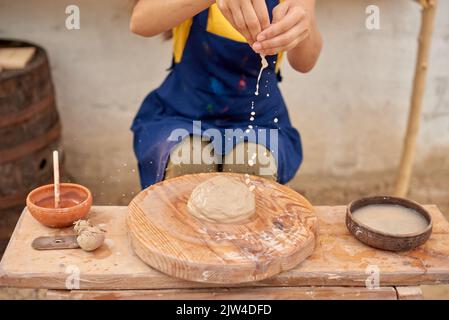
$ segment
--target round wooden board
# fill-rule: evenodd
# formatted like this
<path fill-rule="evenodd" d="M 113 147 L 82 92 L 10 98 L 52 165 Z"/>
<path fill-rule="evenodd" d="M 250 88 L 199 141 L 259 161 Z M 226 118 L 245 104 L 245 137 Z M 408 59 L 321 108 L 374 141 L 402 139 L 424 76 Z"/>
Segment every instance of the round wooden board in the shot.
<path fill-rule="evenodd" d="M 187 209 L 187 202 L 193 189 L 199 184 L 217 175 L 227 175 L 245 183 L 246 175 L 229 173 L 205 173 L 187 175 L 157 183 L 139 193 L 130 203 L 127 221 L 132 248 L 143 261 L 158 270 L 172 276 L 192 281 L 215 283 L 238 283 L 261 280 L 292 268 L 305 259 L 314 251 L 317 226 L 317 219 L 312 206 L 304 197 L 287 187 L 272 181 L 254 176 L 250 176 L 250 185 L 255 185 L 256 210 L 253 216 L 247 220 L 232 224 L 221 224 L 204 221 L 191 216 Z"/>

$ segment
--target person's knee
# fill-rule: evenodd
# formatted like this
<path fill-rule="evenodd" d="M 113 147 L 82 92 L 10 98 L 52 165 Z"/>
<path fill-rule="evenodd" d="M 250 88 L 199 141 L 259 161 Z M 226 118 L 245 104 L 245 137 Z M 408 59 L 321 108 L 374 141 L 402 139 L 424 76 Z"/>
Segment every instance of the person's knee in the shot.
<path fill-rule="evenodd" d="M 247 142 L 248 157 L 250 157 L 247 164 L 252 165 L 257 165 L 258 175 L 265 177 L 273 178 L 275 181 L 277 177 L 277 165 L 276 160 L 273 155 L 265 146 L 251 142 Z"/>
<path fill-rule="evenodd" d="M 234 149 L 230 153 L 225 156 L 223 171 L 230 172 L 246 173 L 261 176 L 275 180 L 277 179 L 277 167 L 276 160 L 269 150 L 265 146 L 251 142 L 244 142 L 236 145 Z"/>
<path fill-rule="evenodd" d="M 188 136 L 175 146 L 171 152 L 168 160 L 165 172 L 165 179 L 167 179 L 187 174 L 193 173 L 212 172 L 218 170 L 218 159 L 215 154 L 212 143 L 208 140 L 204 140 L 199 136 Z"/>

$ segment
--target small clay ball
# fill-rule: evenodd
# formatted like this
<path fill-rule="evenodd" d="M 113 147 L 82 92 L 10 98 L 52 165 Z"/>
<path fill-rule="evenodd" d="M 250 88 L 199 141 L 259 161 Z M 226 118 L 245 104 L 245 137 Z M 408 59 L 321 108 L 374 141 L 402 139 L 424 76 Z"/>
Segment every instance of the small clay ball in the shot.
<path fill-rule="evenodd" d="M 88 251 L 92 251 L 100 247 L 103 243 L 105 239 L 105 231 L 96 226 L 91 225 L 89 221 L 84 220 L 80 220 L 75 223 L 74 231 L 78 234 L 77 241 L 79 245 L 83 250 Z"/>
<path fill-rule="evenodd" d="M 74 223 L 74 230 L 77 235 L 79 235 L 81 232 L 89 227 L 92 227 L 91 223 L 89 221 L 85 220 L 79 220 Z"/>
<path fill-rule="evenodd" d="M 99 233 L 95 231 L 93 232 L 89 230 L 85 230 L 77 237 L 77 241 L 81 248 L 86 251 L 93 251 L 100 247 L 103 243 L 105 239 L 105 234 L 102 232 Z"/>

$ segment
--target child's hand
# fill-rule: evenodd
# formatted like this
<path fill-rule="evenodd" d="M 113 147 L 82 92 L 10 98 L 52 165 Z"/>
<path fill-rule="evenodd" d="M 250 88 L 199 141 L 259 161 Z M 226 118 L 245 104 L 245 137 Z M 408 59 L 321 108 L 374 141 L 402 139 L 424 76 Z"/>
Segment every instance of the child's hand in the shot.
<path fill-rule="evenodd" d="M 231 23 L 231 25 L 245 37 L 250 45 L 254 43 L 258 34 L 270 25 L 268 11 L 265 0 L 216 0 L 218 7 L 227 20 Z"/>
<path fill-rule="evenodd" d="M 267 55 L 272 55 L 282 51 L 287 51 L 297 46 L 309 36 L 311 25 L 311 20 L 309 15 L 304 8 L 300 0 L 286 0 L 278 5 L 273 9 L 273 20 L 271 25 L 260 33 L 256 38 L 257 41 L 252 45 L 253 50 L 259 53 Z"/>

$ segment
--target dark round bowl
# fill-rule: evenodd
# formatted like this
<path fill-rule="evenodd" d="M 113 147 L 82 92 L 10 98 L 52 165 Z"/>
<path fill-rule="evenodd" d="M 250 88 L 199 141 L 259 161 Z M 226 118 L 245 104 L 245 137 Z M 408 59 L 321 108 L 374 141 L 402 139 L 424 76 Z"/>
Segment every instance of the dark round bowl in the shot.
<path fill-rule="evenodd" d="M 416 202 L 403 198 L 388 196 L 375 196 L 360 199 L 352 202 L 348 205 L 346 213 L 346 226 L 353 236 L 362 242 L 372 247 L 384 250 L 393 251 L 404 251 L 413 249 L 425 243 L 431 235 L 432 229 L 432 218 L 428 211 L 422 206 Z M 399 205 L 416 211 L 422 215 L 428 222 L 427 227 L 422 231 L 414 233 L 402 235 L 397 235 L 383 232 L 368 226 L 354 219 L 352 213 L 362 207 L 373 204 L 384 204 Z"/>

